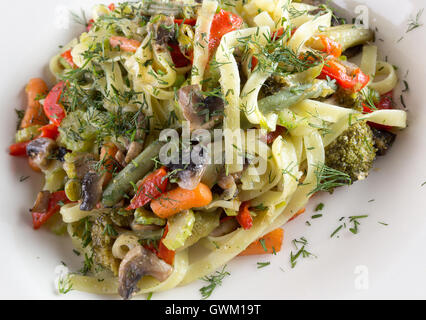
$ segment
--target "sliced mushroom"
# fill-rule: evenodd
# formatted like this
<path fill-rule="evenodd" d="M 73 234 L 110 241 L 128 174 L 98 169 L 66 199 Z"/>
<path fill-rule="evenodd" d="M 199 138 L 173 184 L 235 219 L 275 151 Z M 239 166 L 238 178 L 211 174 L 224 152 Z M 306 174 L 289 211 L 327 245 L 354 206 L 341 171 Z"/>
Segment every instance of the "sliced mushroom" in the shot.
<path fill-rule="evenodd" d="M 134 141 L 133 141 L 130 145 L 124 161 L 127 165 L 129 163 L 139 155 L 142 151 L 143 147 L 141 143 Z"/>
<path fill-rule="evenodd" d="M 177 156 L 180 159 L 178 159 L 167 165 L 167 166 L 171 172 L 176 172 L 176 176 L 179 178 L 178 185 L 182 188 L 188 190 L 192 190 L 196 188 L 200 182 L 205 172 L 207 167 L 206 163 L 209 158 L 209 155 L 205 153 L 203 155 L 204 150 L 201 146 L 201 144 L 199 144 L 194 147 L 192 147 L 191 154 L 198 152 L 199 156 L 197 163 L 194 163 L 192 155 L 189 164 L 183 164 L 180 152 Z"/>
<path fill-rule="evenodd" d="M 125 299 L 129 299 L 133 293 L 137 292 L 138 288 L 137 284 L 142 277 L 148 275 L 153 277 L 162 282 L 168 278 L 172 272 L 173 267 L 161 260 L 152 252 L 141 246 L 137 246 L 128 252 L 120 264 L 119 271 L 119 286 L 118 291 L 121 297 Z"/>
<path fill-rule="evenodd" d="M 102 189 L 103 179 L 97 173 L 93 172 L 89 172 L 85 174 L 85 175 L 82 181 L 82 202 L 80 206 L 80 210 L 85 211 L 90 211 L 94 209 L 96 205 L 100 202 L 102 194 Z"/>
<path fill-rule="evenodd" d="M 162 46 L 167 45 L 168 42 L 174 40 L 176 35 L 175 30 L 174 17 L 170 16 L 161 16 L 153 25 L 154 38 L 157 44 L 162 45 Z"/>
<path fill-rule="evenodd" d="M 218 186 L 224 190 L 222 196 L 224 200 L 230 200 L 234 198 L 238 193 L 238 191 L 234 176 L 232 175 L 226 175 L 223 171 L 220 175 L 217 182 Z"/>
<path fill-rule="evenodd" d="M 203 129 L 212 129 L 223 117 L 224 100 L 219 97 L 209 96 L 204 98 L 198 85 L 190 85 L 181 88 L 178 92 L 178 102 L 183 112 L 185 119 L 190 122 L 190 130 Z"/>
<path fill-rule="evenodd" d="M 31 212 L 44 213 L 47 211 L 51 194 L 49 191 L 43 191 L 39 192 L 36 200 L 32 209 L 31 208 Z"/>
<path fill-rule="evenodd" d="M 26 150 L 28 155 L 33 161 L 36 165 L 42 169 L 46 169 L 49 164 L 51 160 L 49 156 L 54 153 L 58 146 L 54 140 L 47 138 L 39 138 L 30 142 L 27 146 Z"/>
<path fill-rule="evenodd" d="M 396 138 L 396 135 L 390 131 L 377 129 L 378 128 L 371 127 L 373 133 L 373 137 L 378 156 L 382 156 L 386 154 L 393 144 Z"/>

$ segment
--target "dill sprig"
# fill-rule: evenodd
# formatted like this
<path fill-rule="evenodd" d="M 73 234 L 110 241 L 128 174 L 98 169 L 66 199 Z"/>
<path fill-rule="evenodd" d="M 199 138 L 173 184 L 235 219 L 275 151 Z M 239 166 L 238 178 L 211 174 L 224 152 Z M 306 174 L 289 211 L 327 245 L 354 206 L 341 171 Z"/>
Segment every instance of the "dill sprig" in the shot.
<path fill-rule="evenodd" d="M 420 19 L 424 11 L 424 7 L 423 9 L 419 10 L 414 19 L 413 18 L 409 20 L 408 28 L 407 29 L 406 33 L 413 31 L 413 30 L 422 26 L 423 26 L 423 23 L 420 22 Z"/>
<path fill-rule="evenodd" d="M 209 283 L 208 285 L 203 287 L 199 290 L 202 296 L 202 300 L 208 299 L 217 286 L 221 286 L 222 285 L 222 281 L 225 277 L 230 275 L 230 273 L 226 271 L 225 272 L 226 264 L 222 269 L 221 271 L 216 271 L 213 275 L 204 277 L 201 280 L 205 281 Z"/>
<path fill-rule="evenodd" d="M 271 75 L 282 76 L 284 77 L 294 73 L 299 73 L 315 66 L 322 62 L 322 57 L 313 51 L 308 51 L 301 56 L 286 45 L 287 41 L 291 36 L 290 28 L 286 28 L 288 29 L 283 31 L 282 35 L 274 34 L 271 36 L 266 36 L 266 44 L 261 44 L 259 41 L 259 37 L 243 37 L 238 40 L 243 49 L 242 59 L 248 59 L 253 49 L 257 52 L 254 55 L 258 62 L 256 67 L 263 72 L 270 73 Z"/>
<path fill-rule="evenodd" d="M 300 257 L 304 258 L 313 257 L 318 257 L 305 249 L 308 244 L 308 240 L 304 237 L 299 238 L 301 239 L 294 239 L 292 242 L 295 247 L 298 251 L 294 254 L 291 250 L 290 257 L 291 268 L 295 267 L 297 263 L 297 261 Z M 302 246 L 299 250 L 299 245 L 303 245 Z"/>
<path fill-rule="evenodd" d="M 338 170 L 331 168 L 324 164 L 318 164 L 314 167 L 316 167 L 315 174 L 317 182 L 316 187 L 307 195 L 310 195 L 320 191 L 333 192 L 334 188 L 346 185 L 350 185 L 352 182 L 350 176 L 347 174 Z"/>
<path fill-rule="evenodd" d="M 350 232 L 354 234 L 358 234 L 359 233 L 359 229 L 358 228 L 360 224 L 359 219 L 364 219 L 368 217 L 368 215 L 362 215 L 358 216 L 351 216 L 347 218 L 343 217 L 338 220 L 343 223 L 337 227 L 332 233 L 330 236 L 331 239 L 343 229 L 347 228 L 347 223 L 352 223 L 353 225 L 349 230 Z"/>
<path fill-rule="evenodd" d="M 260 269 L 270 265 L 272 263 L 268 262 L 257 262 L 257 269 Z"/>
<path fill-rule="evenodd" d="M 72 284 L 70 274 L 66 274 L 59 277 L 57 287 L 58 285 L 58 292 L 61 294 L 66 294 L 72 290 Z"/>

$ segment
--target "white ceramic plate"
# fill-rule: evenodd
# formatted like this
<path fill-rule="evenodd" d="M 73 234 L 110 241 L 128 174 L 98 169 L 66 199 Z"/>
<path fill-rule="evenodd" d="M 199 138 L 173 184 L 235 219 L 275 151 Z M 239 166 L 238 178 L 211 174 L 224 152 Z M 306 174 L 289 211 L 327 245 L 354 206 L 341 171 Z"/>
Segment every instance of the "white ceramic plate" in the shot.
<path fill-rule="evenodd" d="M 387 156 L 378 160 L 373 171 L 367 180 L 337 191 L 332 195 L 322 195 L 314 198 L 304 215 L 285 226 L 284 248 L 278 255 L 237 258 L 227 266 L 232 275 L 224 279 L 223 285 L 214 292 L 212 299 L 281 299 L 426 298 L 426 205 L 426 186 L 421 186 L 426 179 L 425 153 L 426 139 L 425 95 L 426 81 L 425 63 L 426 51 L 426 26 L 405 34 L 409 19 L 425 6 L 424 0 L 339 0 L 334 3 L 353 16 L 357 5 L 366 5 L 369 9 L 370 27 L 377 28 L 377 42 L 383 56 L 397 66 L 400 77 L 409 83 L 410 91 L 403 96 L 409 112 L 409 128 L 400 133 L 394 146 Z M 64 260 L 73 271 L 81 267 L 80 261 L 73 254 L 69 239 L 58 237 L 45 230 L 33 231 L 28 211 L 40 187 L 40 179 L 28 169 L 25 160 L 8 157 L 6 150 L 14 135 L 16 122 L 14 108 L 20 108 L 25 104 L 23 88 L 30 77 L 49 77 L 47 63 L 57 49 L 82 31 L 78 25 L 66 23 L 69 9 L 78 12 L 80 7 L 89 8 L 99 1 L 53 0 L 36 1 L 22 0 L 8 3 L 0 23 L 2 46 L 0 53 L 0 97 L 2 112 L 0 122 L 2 151 L 0 157 L 1 194 L 0 235 L 2 261 L 0 265 L 0 298 L 49 299 L 92 299 L 101 297 L 73 291 L 65 296 L 57 294 L 54 286 L 55 268 Z M 290 268 L 289 258 L 293 239 L 303 237 L 309 240 L 309 250 L 319 258 L 300 260 L 294 269 Z M 355 236 L 347 230 L 339 232 L 340 237 L 330 239 L 330 235 L 339 224 L 339 217 L 368 214 L 369 218 L 361 220 L 360 233 Z M 153 299 L 200 299 L 201 281 L 189 286 L 154 295 Z M 304 223 L 313 213 L 315 204 L 325 202 L 322 218 L 313 220 L 310 227 Z M 256 262 L 271 261 L 269 266 L 258 270 Z M 20 184 L 20 176 L 32 176 Z M 426 23 L 426 13 L 420 20 Z M 400 92 L 396 93 L 398 103 Z M 387 226 L 378 223 L 385 222 Z"/>

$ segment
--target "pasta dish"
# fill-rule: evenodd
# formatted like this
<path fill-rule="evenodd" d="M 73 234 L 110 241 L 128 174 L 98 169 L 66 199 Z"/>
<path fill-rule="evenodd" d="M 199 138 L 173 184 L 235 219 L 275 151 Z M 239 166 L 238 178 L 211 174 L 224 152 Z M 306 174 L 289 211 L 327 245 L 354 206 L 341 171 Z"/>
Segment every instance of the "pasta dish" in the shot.
<path fill-rule="evenodd" d="M 395 107 L 392 93 L 398 82 L 395 67 L 379 58 L 373 31 L 356 24 L 348 24 L 328 7 L 311 1 L 271 0 L 245 0 L 225 1 L 207 0 L 145 1 L 95 6 L 90 20 L 76 16 L 87 30 L 62 48 L 49 64 L 54 80 L 52 88 L 39 78 L 31 79 L 26 87 L 28 106 L 21 114 L 14 144 L 8 149 L 12 156 L 27 157 L 31 168 L 44 174 L 45 182 L 31 210 L 34 229 L 49 228 L 56 233 L 69 235 L 84 264 L 82 269 L 67 276 L 68 288 L 99 294 L 118 294 L 126 300 L 135 295 L 169 290 L 208 276 L 237 256 L 275 253 L 281 250 L 284 224 L 302 213 L 309 199 L 318 192 L 328 192 L 366 178 L 377 156 L 383 156 L 395 140 L 397 131 L 406 127 L 406 112 Z"/>

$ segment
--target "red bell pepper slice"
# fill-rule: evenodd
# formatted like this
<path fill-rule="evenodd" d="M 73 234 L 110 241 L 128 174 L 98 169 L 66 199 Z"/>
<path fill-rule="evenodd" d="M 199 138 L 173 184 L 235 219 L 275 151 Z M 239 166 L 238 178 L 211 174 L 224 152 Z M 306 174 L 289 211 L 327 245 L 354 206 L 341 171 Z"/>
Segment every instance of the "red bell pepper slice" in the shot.
<path fill-rule="evenodd" d="M 197 21 L 196 19 L 174 19 L 174 23 L 179 25 L 183 24 L 192 25 L 190 26 L 195 26 Z"/>
<path fill-rule="evenodd" d="M 77 67 L 78 66 L 74 63 L 73 58 L 71 52 L 72 50 L 70 49 L 61 54 L 61 56 L 72 68 L 76 69 Z"/>
<path fill-rule="evenodd" d="M 247 202 L 243 202 L 240 207 L 239 212 L 236 218 L 239 223 L 243 229 L 247 230 L 251 228 L 253 225 L 253 219 L 250 213 L 249 209 L 250 205 L 250 201 L 245 201 Z"/>
<path fill-rule="evenodd" d="M 51 91 L 48 94 L 44 102 L 44 112 L 51 122 L 57 126 L 60 126 L 61 122 L 66 116 L 64 107 L 59 103 L 63 92 L 66 86 L 65 82 L 61 81 L 53 87 Z"/>
<path fill-rule="evenodd" d="M 267 133 L 266 140 L 267 144 L 272 144 L 281 134 L 285 132 L 285 127 L 277 126 L 275 131 Z"/>
<path fill-rule="evenodd" d="M 56 140 L 59 135 L 59 131 L 57 126 L 54 124 L 49 124 L 40 128 L 39 131 L 41 131 L 41 135 L 39 137 L 45 138 L 49 138 L 53 140 Z"/>
<path fill-rule="evenodd" d="M 382 110 L 393 109 L 394 104 L 393 101 L 393 90 L 389 92 L 382 95 L 379 102 L 375 104 L 375 105 L 378 110 Z M 381 130 L 388 130 L 393 129 L 391 128 L 393 127 L 384 125 L 378 124 L 372 122 L 368 122 L 368 124 L 372 127 L 374 127 Z M 371 113 L 375 111 L 374 109 L 364 103 L 363 104 L 363 112 L 366 113 Z"/>
<path fill-rule="evenodd" d="M 87 30 L 88 33 L 93 27 L 94 21 L 95 23 L 94 19 L 90 19 L 87 24 L 86 30 Z"/>
<path fill-rule="evenodd" d="M 168 226 L 166 226 L 163 235 L 161 239 L 158 243 L 157 247 L 151 243 L 147 244 L 144 245 L 144 248 L 154 253 L 161 259 L 170 265 L 173 265 L 175 256 L 175 251 L 170 250 L 163 244 L 163 240 L 166 236 L 168 232 Z"/>
<path fill-rule="evenodd" d="M 188 66 L 191 62 L 181 51 L 179 44 L 173 42 L 169 42 L 168 44 L 173 63 L 176 68 L 179 68 Z"/>
<path fill-rule="evenodd" d="M 60 211 L 61 205 L 66 204 L 71 202 L 67 197 L 65 193 L 65 191 L 57 191 L 59 192 L 52 193 L 50 197 L 48 207 L 45 213 L 32 212 L 33 226 L 35 230 L 39 229 L 42 225 L 46 223 L 50 217 L 51 217 L 56 213 Z"/>
<path fill-rule="evenodd" d="M 159 197 L 166 191 L 168 181 L 166 168 L 162 167 L 149 175 L 144 179 L 135 196 L 131 201 L 131 204 L 127 208 L 127 210 L 133 210 L 141 207 L 145 205 L 150 202 L 150 201 Z"/>
<path fill-rule="evenodd" d="M 210 52 L 212 52 L 218 47 L 223 36 L 228 33 L 236 30 L 240 29 L 243 23 L 243 19 L 237 15 L 220 9 L 220 10 L 214 17 L 212 23 L 210 32 L 209 47 Z"/>
<path fill-rule="evenodd" d="M 161 259 L 163 260 L 170 265 L 173 265 L 175 256 L 175 251 L 171 250 L 170 250 L 163 244 L 163 240 L 166 236 L 168 232 L 168 226 L 166 226 L 164 231 L 163 236 L 159 243 L 158 247 L 157 256 Z"/>
<path fill-rule="evenodd" d="M 337 59 L 331 58 L 326 61 L 320 76 L 318 77 L 321 79 L 325 79 L 328 77 L 335 80 L 343 89 L 349 90 L 353 92 L 358 92 L 361 90 L 369 83 L 370 77 L 362 72 L 360 68 L 357 68 L 351 71 L 351 74 L 349 74 L 348 69 L 341 63 Z"/>
<path fill-rule="evenodd" d="M 108 8 L 110 11 L 114 11 L 115 9 L 116 8 L 114 3 L 111 3 L 108 7 Z"/>
<path fill-rule="evenodd" d="M 9 146 L 9 154 L 12 156 L 23 157 L 27 157 L 27 155 L 26 148 L 30 141 L 25 141 L 27 142 L 22 142 L 13 144 Z"/>

